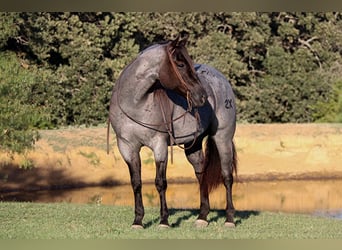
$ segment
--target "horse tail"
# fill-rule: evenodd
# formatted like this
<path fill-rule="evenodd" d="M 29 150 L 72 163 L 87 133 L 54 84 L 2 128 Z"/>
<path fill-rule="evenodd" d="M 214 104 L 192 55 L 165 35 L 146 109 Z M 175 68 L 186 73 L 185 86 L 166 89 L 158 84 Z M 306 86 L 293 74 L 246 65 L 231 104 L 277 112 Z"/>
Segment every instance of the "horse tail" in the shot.
<path fill-rule="evenodd" d="M 212 137 L 209 136 L 206 142 L 205 152 L 204 169 L 203 175 L 201 181 L 201 183 L 206 183 L 206 184 L 208 188 L 208 193 L 209 193 L 215 189 L 221 184 L 223 184 L 223 180 L 221 167 L 221 163 L 219 153 L 215 142 Z M 234 172 L 236 177 L 237 175 L 237 156 L 235 146 L 233 140 L 232 143 L 232 154 L 233 152 L 232 161 L 232 172 Z M 201 185 L 201 187 L 205 187 L 205 185 Z"/>
<path fill-rule="evenodd" d="M 110 125 L 110 121 L 108 117 L 107 122 L 107 156 L 109 153 L 109 137 Z"/>

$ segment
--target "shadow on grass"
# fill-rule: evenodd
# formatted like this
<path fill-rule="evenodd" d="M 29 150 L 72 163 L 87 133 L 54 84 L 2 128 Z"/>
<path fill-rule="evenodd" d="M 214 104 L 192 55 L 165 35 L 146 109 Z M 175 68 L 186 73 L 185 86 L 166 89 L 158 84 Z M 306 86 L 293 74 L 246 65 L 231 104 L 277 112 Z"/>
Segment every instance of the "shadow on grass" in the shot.
<path fill-rule="evenodd" d="M 177 220 L 170 225 L 172 228 L 180 227 L 182 222 L 188 220 L 192 217 L 197 217 L 199 214 L 199 209 L 183 209 L 171 208 L 173 209 L 169 209 L 169 212 L 170 216 L 175 216 Z M 236 211 L 235 214 L 235 222 L 236 226 L 243 223 L 244 220 L 248 220 L 250 216 L 256 216 L 260 214 L 260 212 L 259 211 L 251 210 L 244 210 L 240 211 Z M 210 214 L 214 214 L 214 216 L 209 218 L 208 220 L 209 224 L 214 222 L 218 222 L 219 219 L 224 218 L 226 214 L 225 210 L 216 209 L 212 209 L 211 211 L 210 209 Z M 147 228 L 159 223 L 159 217 L 150 221 L 144 225 L 146 229 Z M 178 216 L 176 215 L 181 214 Z"/>
<path fill-rule="evenodd" d="M 235 214 L 234 219 L 235 217 L 235 224 L 237 225 L 241 224 L 243 220 L 247 220 L 250 216 L 256 216 L 260 214 L 260 212 L 259 211 L 251 210 L 244 210 L 240 211 L 236 211 Z M 216 216 L 210 219 L 209 222 L 216 222 L 221 218 L 225 218 L 226 214 L 226 211 L 224 210 L 214 210 L 212 211 L 216 213 Z"/>

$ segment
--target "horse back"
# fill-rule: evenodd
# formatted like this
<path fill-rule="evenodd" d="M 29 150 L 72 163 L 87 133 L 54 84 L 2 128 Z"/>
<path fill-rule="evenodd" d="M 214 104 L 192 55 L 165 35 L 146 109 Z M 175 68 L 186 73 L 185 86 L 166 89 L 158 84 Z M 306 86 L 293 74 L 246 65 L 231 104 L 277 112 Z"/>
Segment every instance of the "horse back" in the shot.
<path fill-rule="evenodd" d="M 236 114 L 236 106 L 234 94 L 232 87 L 230 83 L 224 75 L 216 69 L 210 66 L 202 64 L 196 64 L 195 69 L 199 77 L 209 96 L 208 100 L 214 111 L 218 122 L 218 129 L 233 129 L 235 132 Z"/>

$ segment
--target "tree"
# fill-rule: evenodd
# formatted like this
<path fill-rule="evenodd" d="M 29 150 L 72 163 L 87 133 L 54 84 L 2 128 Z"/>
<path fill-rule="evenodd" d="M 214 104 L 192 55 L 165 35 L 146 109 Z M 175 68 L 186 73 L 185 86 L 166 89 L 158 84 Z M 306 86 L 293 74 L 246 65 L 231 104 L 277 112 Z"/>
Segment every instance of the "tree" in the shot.
<path fill-rule="evenodd" d="M 98 124 L 105 120 L 111 91 L 114 81 L 118 76 L 121 70 L 138 52 L 137 46 L 125 35 L 127 31 L 121 32 L 126 16 L 122 14 L 98 13 L 21 13 L 21 17 L 24 21 L 21 25 L 21 35 L 28 43 L 21 47 L 33 61 L 45 70 L 46 78 L 44 83 L 45 91 L 42 95 L 37 97 L 43 105 L 51 107 L 53 123 L 57 125 L 80 124 Z"/>
<path fill-rule="evenodd" d="M 31 148 L 39 137 L 37 129 L 44 121 L 44 112 L 40 112 L 41 109 L 32 105 L 31 99 L 30 95 L 37 79 L 35 75 L 29 72 L 20 65 L 14 53 L 1 52 L 0 55 L 0 135 L 0 150 L 21 153 Z"/>

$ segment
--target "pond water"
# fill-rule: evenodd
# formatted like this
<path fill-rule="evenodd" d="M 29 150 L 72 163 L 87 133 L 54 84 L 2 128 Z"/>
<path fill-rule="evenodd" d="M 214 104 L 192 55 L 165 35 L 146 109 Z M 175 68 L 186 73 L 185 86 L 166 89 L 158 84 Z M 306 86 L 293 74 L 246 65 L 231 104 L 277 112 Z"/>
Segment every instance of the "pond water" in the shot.
<path fill-rule="evenodd" d="M 300 181 L 294 180 L 292 181 L 281 181 L 251 182 L 235 183 L 233 187 L 233 199 L 236 210 L 276 211 L 296 213 L 306 213 L 327 216 L 342 219 L 342 180 L 328 180 Z M 0 193 L 0 200 L 5 201 L 24 201 L 49 203 L 58 202 L 81 203 L 94 203 L 110 205 L 116 205 L 133 206 L 133 193 L 129 185 L 121 185 L 110 187 L 92 187 L 62 190 L 47 190 L 27 192 L 18 192 Z M 187 183 L 183 184 L 169 183 L 167 193 L 167 200 L 169 208 L 198 209 L 199 205 L 199 189 L 197 183 Z M 159 207 L 159 196 L 153 184 L 143 184 L 143 200 L 145 206 L 154 206 Z M 225 205 L 225 190 L 222 185 L 210 195 L 211 208 L 216 209 L 224 209 Z"/>

